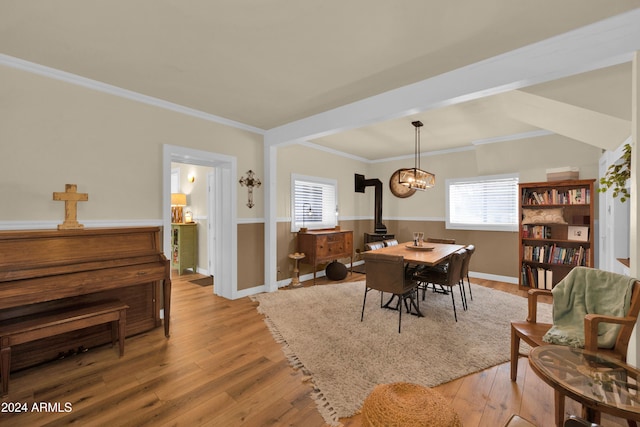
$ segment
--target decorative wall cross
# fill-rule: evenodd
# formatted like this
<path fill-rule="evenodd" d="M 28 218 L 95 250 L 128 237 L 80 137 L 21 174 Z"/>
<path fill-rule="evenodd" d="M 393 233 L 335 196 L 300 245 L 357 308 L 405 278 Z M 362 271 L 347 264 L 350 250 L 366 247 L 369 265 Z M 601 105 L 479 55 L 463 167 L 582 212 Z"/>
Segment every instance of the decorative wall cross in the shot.
<path fill-rule="evenodd" d="M 242 186 L 246 186 L 248 189 L 248 202 L 246 205 L 250 208 L 254 207 L 253 198 L 253 187 L 261 187 L 261 182 L 258 178 L 254 178 L 254 171 L 250 170 L 246 172 L 247 176 L 240 179 L 239 182 Z"/>
<path fill-rule="evenodd" d="M 65 201 L 65 219 L 63 223 L 58 225 L 58 230 L 69 229 L 81 229 L 85 226 L 77 222 L 77 201 L 88 201 L 88 193 L 77 193 L 77 184 L 65 184 L 65 192 L 53 192 L 53 201 Z"/>

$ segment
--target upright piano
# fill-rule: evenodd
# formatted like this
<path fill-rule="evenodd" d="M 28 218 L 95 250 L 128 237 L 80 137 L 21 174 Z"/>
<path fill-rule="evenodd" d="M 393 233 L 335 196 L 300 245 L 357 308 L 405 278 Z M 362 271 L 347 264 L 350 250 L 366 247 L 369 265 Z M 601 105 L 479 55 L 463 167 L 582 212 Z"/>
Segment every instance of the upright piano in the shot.
<path fill-rule="evenodd" d="M 126 332 L 128 336 L 148 331 L 161 326 L 160 309 L 164 311 L 164 334 L 169 337 L 171 287 L 170 264 L 161 251 L 161 227 L 123 227 L 67 230 L 0 231 L 0 321 L 60 308 L 71 307 L 78 302 L 117 298 L 128 304 Z M 79 349 L 86 349 L 111 342 L 109 328 L 102 325 L 83 330 L 54 336 L 15 347 L 12 353 L 11 371 L 61 357 Z"/>

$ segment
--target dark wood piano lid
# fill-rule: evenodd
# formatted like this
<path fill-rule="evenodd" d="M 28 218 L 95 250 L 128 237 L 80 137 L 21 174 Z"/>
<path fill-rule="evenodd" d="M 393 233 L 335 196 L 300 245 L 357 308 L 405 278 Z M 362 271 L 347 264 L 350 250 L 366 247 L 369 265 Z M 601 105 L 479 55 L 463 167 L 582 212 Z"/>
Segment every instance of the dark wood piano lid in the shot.
<path fill-rule="evenodd" d="M 77 230 L 36 230 L 0 231 L 0 282 L 65 273 L 118 266 L 141 262 L 149 262 L 162 256 L 160 227 L 121 227 L 119 228 L 92 228 Z"/>

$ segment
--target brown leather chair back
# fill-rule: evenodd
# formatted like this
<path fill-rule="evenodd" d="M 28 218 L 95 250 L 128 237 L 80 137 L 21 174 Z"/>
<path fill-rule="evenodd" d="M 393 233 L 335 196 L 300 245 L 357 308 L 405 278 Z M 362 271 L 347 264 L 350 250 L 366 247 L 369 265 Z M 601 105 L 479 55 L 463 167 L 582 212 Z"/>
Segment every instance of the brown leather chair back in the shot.
<path fill-rule="evenodd" d="M 365 251 L 369 251 L 383 248 L 384 247 L 384 243 L 381 241 L 377 241 L 375 242 L 371 242 L 365 243 L 364 248 L 365 246 Z"/>
<path fill-rule="evenodd" d="M 465 258 L 467 258 L 467 254 L 465 249 L 462 249 L 450 255 L 449 262 L 446 278 L 446 283 L 441 284 L 449 286 L 454 286 L 460 282 L 462 272 L 462 268 Z"/>
<path fill-rule="evenodd" d="M 468 245 L 465 247 L 466 251 L 466 256 L 464 259 L 462 267 L 462 277 L 468 277 L 469 267 L 469 265 L 471 257 L 475 251 L 475 246 L 473 245 Z"/>
<path fill-rule="evenodd" d="M 366 287 L 384 292 L 396 294 L 403 294 L 416 284 L 409 281 L 405 286 L 404 265 L 404 258 L 400 256 L 372 253 L 365 252 L 364 257 L 367 269 L 366 280 Z"/>
<path fill-rule="evenodd" d="M 433 238 L 429 237 L 425 240 L 428 242 L 434 243 L 451 244 L 455 244 L 455 239 L 439 238 Z"/>
<path fill-rule="evenodd" d="M 399 243 L 397 239 L 388 239 L 383 241 L 385 247 L 391 246 L 395 246 Z"/>

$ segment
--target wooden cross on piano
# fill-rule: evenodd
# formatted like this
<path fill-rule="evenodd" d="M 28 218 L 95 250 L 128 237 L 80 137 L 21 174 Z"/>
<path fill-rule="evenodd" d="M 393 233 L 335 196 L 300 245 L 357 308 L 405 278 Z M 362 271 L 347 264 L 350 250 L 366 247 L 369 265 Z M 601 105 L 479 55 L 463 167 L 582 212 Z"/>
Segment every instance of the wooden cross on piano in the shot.
<path fill-rule="evenodd" d="M 85 228 L 83 224 L 78 223 L 77 218 L 77 201 L 88 201 L 88 193 L 77 193 L 77 184 L 65 184 L 65 192 L 53 192 L 53 201 L 65 201 L 65 219 L 63 223 L 58 225 L 58 230 L 73 229 L 80 229 Z"/>

